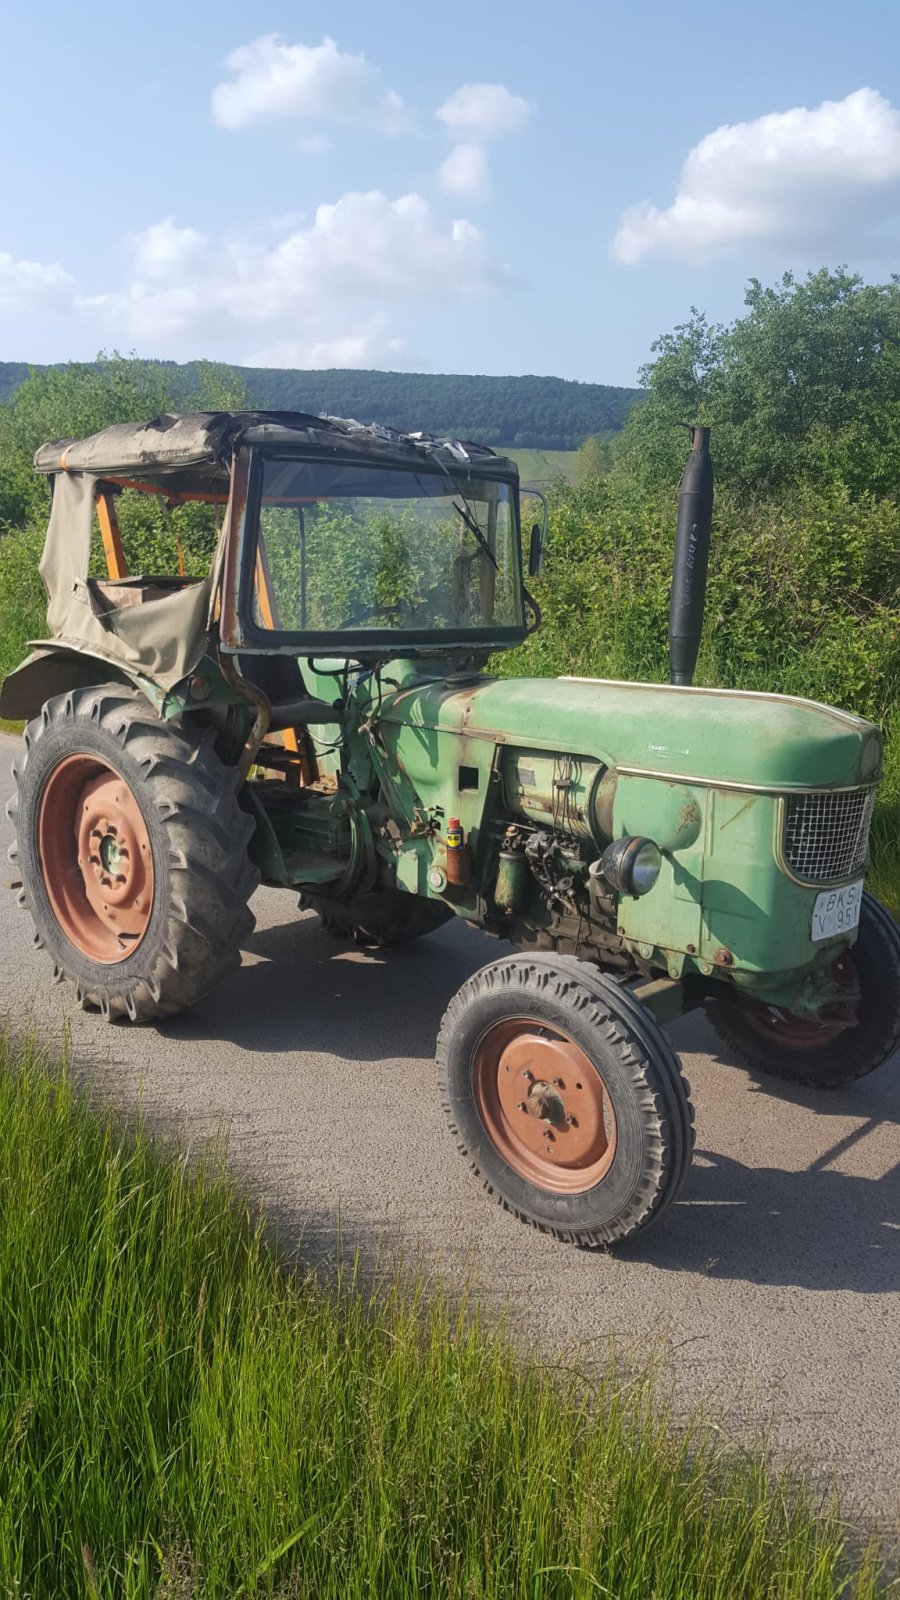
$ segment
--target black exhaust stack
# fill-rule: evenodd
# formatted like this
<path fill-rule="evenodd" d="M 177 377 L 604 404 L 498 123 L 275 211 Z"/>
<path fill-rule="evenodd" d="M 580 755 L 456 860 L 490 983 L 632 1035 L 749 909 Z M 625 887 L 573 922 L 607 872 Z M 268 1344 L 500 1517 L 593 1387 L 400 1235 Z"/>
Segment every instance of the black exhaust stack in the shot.
<path fill-rule="evenodd" d="M 675 554 L 669 616 L 670 681 L 674 685 L 691 685 L 698 655 L 703 623 L 713 502 L 713 466 L 709 451 L 709 426 L 696 426 L 691 429 L 692 450 L 684 469 L 679 496 Z"/>

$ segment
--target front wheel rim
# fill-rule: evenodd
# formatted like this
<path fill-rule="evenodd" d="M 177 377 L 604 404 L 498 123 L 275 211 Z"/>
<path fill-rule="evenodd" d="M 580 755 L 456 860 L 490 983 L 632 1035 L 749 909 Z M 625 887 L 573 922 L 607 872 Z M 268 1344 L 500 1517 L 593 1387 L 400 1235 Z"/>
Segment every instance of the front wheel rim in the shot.
<path fill-rule="evenodd" d="M 496 1151 L 517 1175 L 541 1190 L 562 1194 L 579 1194 L 593 1188 L 606 1177 L 614 1161 L 617 1144 L 617 1123 L 611 1096 L 600 1072 L 585 1051 L 563 1030 L 522 1018 L 510 1018 L 489 1027 L 477 1042 L 472 1063 L 473 1096 L 480 1120 Z"/>
<path fill-rule="evenodd" d="M 141 943 L 152 916 L 154 881 L 151 841 L 144 817 L 129 784 L 110 764 L 93 755 L 79 754 L 66 757 L 52 770 L 44 784 L 38 808 L 36 842 L 44 890 L 57 923 L 68 941 L 83 955 L 100 964 L 114 964 L 126 960 Z"/>

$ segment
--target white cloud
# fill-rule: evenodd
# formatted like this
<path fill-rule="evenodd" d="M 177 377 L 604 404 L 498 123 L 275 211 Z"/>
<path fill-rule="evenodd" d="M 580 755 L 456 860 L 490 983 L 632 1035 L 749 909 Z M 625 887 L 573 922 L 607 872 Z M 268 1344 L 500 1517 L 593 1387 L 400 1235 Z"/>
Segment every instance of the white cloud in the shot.
<path fill-rule="evenodd" d="M 470 143 L 463 143 L 454 147 L 440 168 L 439 177 L 442 188 L 449 193 L 472 199 L 485 199 L 490 191 L 486 152 L 482 146 Z"/>
<path fill-rule="evenodd" d="M 424 198 L 414 193 L 392 200 L 380 191 L 346 194 L 333 204 L 319 206 L 310 222 L 289 219 L 279 235 L 250 235 L 212 239 L 167 218 L 129 239 L 130 270 L 124 288 L 81 299 L 81 310 L 112 342 L 133 343 L 149 353 L 227 353 L 234 359 L 241 347 L 253 349 L 256 358 L 277 348 L 303 348 L 307 364 L 379 363 L 401 349 L 387 324 L 384 307 L 411 302 L 464 303 L 491 293 L 509 282 L 508 270 L 493 259 L 482 232 L 465 218 L 442 224 Z M 362 308 L 349 315 L 348 304 Z"/>
<path fill-rule="evenodd" d="M 287 44 L 275 33 L 258 38 L 234 50 L 225 61 L 234 77 L 217 85 L 212 94 L 213 120 L 229 129 L 241 128 L 264 118 L 277 117 L 332 119 L 366 124 L 394 134 L 410 126 L 411 118 L 398 94 L 384 86 L 381 72 L 362 55 L 343 53 L 333 39 L 326 36 L 320 45 Z"/>
<path fill-rule="evenodd" d="M 394 309 L 416 302 L 446 306 L 474 301 L 510 285 L 510 271 L 493 257 L 483 233 L 469 220 L 443 221 L 419 193 L 392 199 L 378 190 L 344 195 L 334 203 L 320 205 L 311 217 L 286 212 L 240 234 L 212 237 L 167 216 L 127 239 L 124 281 L 103 291 L 81 289 L 61 266 L 19 261 L 0 253 L 0 312 L 64 310 L 96 345 L 133 346 L 148 355 L 187 358 L 200 354 L 257 364 L 402 366 L 406 345 L 393 324 Z"/>
<path fill-rule="evenodd" d="M 402 368 L 405 358 L 405 341 L 392 333 L 386 315 L 379 313 L 337 336 L 317 338 L 313 332 L 304 340 L 282 340 L 247 355 L 244 361 L 251 366 L 270 366 L 315 369 L 340 367 L 363 368 Z"/>
<path fill-rule="evenodd" d="M 858 254 L 858 246 L 870 247 L 879 226 L 900 210 L 900 113 L 877 91 L 864 87 L 840 101 L 826 101 L 814 109 L 799 107 L 744 123 L 722 126 L 701 140 L 686 156 L 674 202 L 663 210 L 646 201 L 626 211 L 611 246 L 614 258 L 631 265 L 650 253 L 699 263 L 748 243 L 779 248 L 783 252 L 832 249 Z"/>
<path fill-rule="evenodd" d="M 22 313 L 63 312 L 71 308 L 77 291 L 74 279 L 57 264 L 46 264 L 29 260 L 18 259 L 7 253 L 0 252 L 0 312 Z"/>
<path fill-rule="evenodd" d="M 514 94 L 504 85 L 480 83 L 461 85 L 434 114 L 454 133 L 482 139 L 498 134 L 515 131 L 522 126 L 530 113 L 530 106 L 526 100 Z"/>

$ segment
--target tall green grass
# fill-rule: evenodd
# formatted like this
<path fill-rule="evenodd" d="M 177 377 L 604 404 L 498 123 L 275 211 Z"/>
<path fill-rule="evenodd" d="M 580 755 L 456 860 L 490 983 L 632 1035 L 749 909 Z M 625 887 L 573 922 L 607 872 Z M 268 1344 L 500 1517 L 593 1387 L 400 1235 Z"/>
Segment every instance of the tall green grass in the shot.
<path fill-rule="evenodd" d="M 645 1378 L 624 1385 L 611 1364 L 598 1383 L 524 1366 L 469 1313 L 408 1279 L 365 1294 L 354 1270 L 342 1270 L 335 1289 L 280 1265 L 249 1209 L 215 1162 L 194 1169 L 78 1098 L 65 1072 L 0 1039 L 0 1595 L 46 1600 L 76 1597 L 357 1597 L 614 1597 L 619 1600 L 818 1599 L 886 1593 L 874 1547 L 851 1561 L 837 1508 L 817 1508 L 808 1491 L 770 1475 L 762 1454 L 727 1449 L 701 1424 L 675 1431 Z"/>

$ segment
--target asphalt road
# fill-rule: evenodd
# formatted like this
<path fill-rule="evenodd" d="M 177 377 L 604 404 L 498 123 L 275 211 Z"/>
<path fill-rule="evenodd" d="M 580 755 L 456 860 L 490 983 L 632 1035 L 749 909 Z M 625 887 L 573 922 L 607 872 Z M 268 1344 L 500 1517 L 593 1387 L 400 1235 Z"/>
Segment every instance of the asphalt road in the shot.
<path fill-rule="evenodd" d="M 0 892 L 0 1011 L 53 1032 L 68 1018 L 77 1061 L 93 1085 L 126 1107 L 140 1096 L 152 1120 L 194 1142 L 224 1123 L 230 1127 L 230 1158 L 254 1192 L 300 1228 L 313 1257 L 333 1257 L 338 1232 L 371 1260 L 380 1249 L 414 1255 L 452 1281 L 475 1272 L 483 1294 L 508 1308 L 523 1343 L 551 1359 L 602 1357 L 612 1333 L 625 1351 L 664 1353 L 680 1404 L 702 1401 L 711 1413 L 764 1424 L 779 1452 L 802 1452 L 819 1472 L 835 1473 L 856 1511 L 883 1526 L 897 1525 L 900 1495 L 900 1059 L 850 1089 L 819 1095 L 762 1082 L 720 1059 L 714 1038 L 701 1017 L 684 1018 L 672 1032 L 694 1092 L 698 1137 L 695 1164 L 678 1201 L 652 1230 L 613 1255 L 589 1254 L 556 1243 L 512 1219 L 485 1194 L 455 1150 L 438 1102 L 433 1065 L 434 1039 L 446 1000 L 473 970 L 503 952 L 493 941 L 455 924 L 408 948 L 372 954 L 350 950 L 322 934 L 315 916 L 298 914 L 294 895 L 265 889 L 255 897 L 256 922 L 239 975 L 192 1013 L 155 1028 L 112 1027 L 75 1009 L 67 991 L 53 985 L 47 957 L 32 949 L 30 925 L 11 892 Z M 0 739 L 0 785 L 4 798 L 14 740 Z M 4 816 L 0 828 L 3 863 L 11 829 Z"/>

